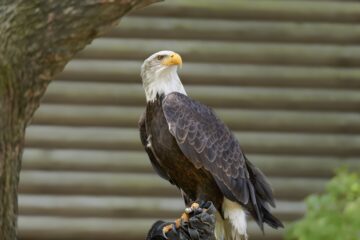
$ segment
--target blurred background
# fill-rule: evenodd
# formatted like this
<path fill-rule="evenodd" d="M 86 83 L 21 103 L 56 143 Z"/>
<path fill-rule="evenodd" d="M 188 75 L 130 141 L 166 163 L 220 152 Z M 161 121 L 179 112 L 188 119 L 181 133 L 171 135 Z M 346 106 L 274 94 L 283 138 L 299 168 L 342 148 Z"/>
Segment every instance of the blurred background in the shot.
<path fill-rule="evenodd" d="M 169 0 L 135 12 L 123 19 L 120 24 L 102 38 L 96 40 L 68 64 L 64 72 L 51 84 L 27 134 L 26 149 L 24 153 L 19 199 L 20 207 L 19 230 L 21 240 L 56 239 L 62 240 L 85 239 L 112 239 L 131 240 L 144 239 L 147 231 L 156 219 L 177 219 L 184 208 L 178 189 L 155 174 L 141 145 L 136 123 L 145 106 L 145 99 L 139 74 L 142 61 L 154 52 L 166 49 L 178 52 L 183 58 L 184 64 L 179 73 L 189 95 L 212 107 L 234 132 L 251 161 L 265 172 L 273 186 L 277 200 L 277 208 L 273 211 L 286 225 L 302 217 L 306 210 L 304 198 L 310 194 L 323 192 L 328 181 L 334 174 L 334 169 L 346 164 L 353 171 L 360 171 L 360 3 L 356 1 L 299 0 L 217 1 Z M 276 231 L 267 228 L 265 237 L 252 221 L 248 230 L 252 240 L 270 239 L 277 240 L 283 239 L 284 231 Z"/>

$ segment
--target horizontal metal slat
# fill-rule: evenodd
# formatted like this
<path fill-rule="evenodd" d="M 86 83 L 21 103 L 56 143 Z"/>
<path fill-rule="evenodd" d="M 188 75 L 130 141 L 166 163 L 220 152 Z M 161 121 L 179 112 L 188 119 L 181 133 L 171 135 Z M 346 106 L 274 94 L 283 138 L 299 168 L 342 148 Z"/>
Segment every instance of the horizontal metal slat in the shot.
<path fill-rule="evenodd" d="M 239 140 L 244 150 L 250 153 L 285 154 L 340 156 L 359 156 L 360 152 L 359 146 L 360 142 L 360 135 L 330 134 L 269 133 L 259 132 L 235 132 L 235 135 Z M 26 146 L 30 147 L 55 148 L 105 149 L 112 150 L 143 150 L 140 142 L 138 129 L 129 128 L 92 128 L 86 127 L 82 128 L 68 127 L 56 127 L 30 126 L 27 130 Z"/>
<path fill-rule="evenodd" d="M 224 109 L 222 108 L 213 109 L 218 115 L 232 130 L 261 131 L 296 132 L 310 132 L 314 133 L 318 132 L 331 133 L 349 133 L 351 134 L 360 133 L 360 113 L 330 112 L 306 112 L 274 110 Z M 144 107 L 108 106 L 65 105 L 51 104 L 43 104 L 37 111 L 31 124 L 40 125 L 77 126 L 91 126 L 124 127 L 132 127 L 136 128 L 140 115 L 145 111 Z"/>
<path fill-rule="evenodd" d="M 96 217 L 131 218 L 178 218 L 180 214 L 185 210 L 184 202 L 180 197 L 174 198 L 146 197 L 148 198 L 128 197 L 100 196 L 71 196 L 33 195 L 19 195 L 19 207 L 20 215 L 34 216 L 38 215 L 43 216 Z M 286 221 L 298 219 L 305 213 L 305 205 L 300 202 L 277 201 L 277 207 L 271 211 L 281 219 Z"/>
<path fill-rule="evenodd" d="M 271 66 L 240 64 L 223 64 L 213 63 L 209 64 L 199 63 L 185 63 L 184 67 L 178 72 L 185 86 L 197 84 L 206 85 L 225 85 L 263 86 L 300 87 L 323 88 L 348 88 L 346 89 L 360 88 L 360 70 L 357 68 L 303 67 L 283 66 Z M 141 62 L 133 61 L 97 60 L 73 60 L 67 66 L 64 72 L 56 78 L 61 80 L 94 81 L 104 83 L 108 82 L 129 83 L 141 84 L 140 72 Z"/>
<path fill-rule="evenodd" d="M 20 193 L 27 194 L 54 194 L 61 195 L 65 194 L 86 195 L 112 195 L 135 196 L 181 196 L 178 189 L 167 181 L 154 174 L 130 174 L 122 173 L 124 174 L 109 173 L 54 171 L 50 172 L 46 171 L 28 171 L 22 171 L 19 189 Z M 274 190 L 274 194 L 276 198 L 290 200 L 300 200 L 312 193 L 319 193 L 323 191 L 327 180 L 316 178 L 291 178 L 271 177 L 269 180 Z"/>
<path fill-rule="evenodd" d="M 111 151 L 101 150 L 91 150 L 69 149 L 42 149 L 26 148 L 24 152 L 22 169 L 31 170 L 37 170 L 62 171 L 66 170 L 73 171 L 84 171 L 107 172 L 119 172 L 119 174 L 123 172 L 144 173 L 153 173 L 153 170 L 146 154 L 145 151 L 119 151 L 115 150 Z"/>
<path fill-rule="evenodd" d="M 162 4 L 155 4 L 147 8 L 135 12 L 132 14 L 147 16 L 167 16 L 189 18 L 187 17 L 202 18 L 240 19 L 282 20 L 305 21 L 340 22 L 358 22 L 360 18 L 360 4 L 356 2 L 343 2 L 339 1 L 335 2 L 293 1 L 265 0 L 253 1 L 249 0 L 245 1 L 234 1 L 200 0 L 196 1 L 188 0 L 175 0 Z"/>
<path fill-rule="evenodd" d="M 147 198 L 116 196 L 93 196 L 69 195 L 37 195 L 21 194 L 19 197 L 19 207 L 20 215 L 34 216 L 38 215 L 43 216 L 56 216 L 87 217 L 102 217 L 125 218 L 176 218 L 185 209 L 184 202 L 180 197 L 176 198 L 162 197 L 145 197 Z M 298 202 L 284 202 L 284 208 L 282 212 L 286 212 L 291 214 L 291 208 L 294 215 L 300 215 L 304 210 L 302 204 Z"/>
<path fill-rule="evenodd" d="M 137 127 L 139 118 L 144 110 L 144 107 L 109 106 L 97 106 L 75 105 L 44 104 L 37 110 L 31 124 L 40 125 L 52 125 L 89 126 L 108 126 Z"/>
<path fill-rule="evenodd" d="M 360 111 L 360 94 L 354 90 L 334 90 L 312 89 L 272 88 L 238 87 L 206 86 L 184 86 L 190 96 L 205 104 L 215 107 L 242 108 L 278 109 L 303 110 L 321 110 L 344 111 Z M 70 82 L 56 81 L 49 86 L 49 88 L 43 100 L 48 103 L 61 103 L 105 105 L 136 105 L 145 106 L 145 93 L 140 84 L 132 84 L 78 83 Z"/>
<path fill-rule="evenodd" d="M 99 150 L 59 149 L 54 150 L 48 149 L 39 149 L 27 148 L 24 153 L 22 165 L 22 169 L 29 170 L 67 171 L 88 171 L 101 172 L 134 173 L 155 173 L 152 167 L 145 151 L 103 151 Z M 332 177 L 335 169 L 341 166 L 347 166 L 353 171 L 360 171 L 360 158 L 353 158 L 326 156 L 327 157 L 313 156 L 275 155 L 247 154 L 247 158 L 264 172 L 268 176 L 307 177 Z"/>
<path fill-rule="evenodd" d="M 170 185 L 170 183 L 153 174 L 126 174 L 83 172 L 64 172 L 54 171 L 50 172 L 44 171 L 23 171 L 21 177 L 22 178 L 19 187 L 21 193 L 42 194 L 54 194 L 99 195 L 122 195 L 145 196 L 180 196 L 177 188 Z"/>
<path fill-rule="evenodd" d="M 353 24 L 329 23 L 303 22 L 289 22 L 267 21 L 238 21 L 215 19 L 177 18 L 171 17 L 142 17 L 130 16 L 122 19 L 118 27 L 112 30 L 106 35 L 107 37 L 130 38 L 146 38 L 169 39 L 196 39 L 215 40 L 238 41 L 267 42 L 311 43 L 332 44 L 356 44 L 360 42 L 360 26 Z"/>
<path fill-rule="evenodd" d="M 40 216 L 36 217 L 20 216 L 19 219 L 19 235 L 21 240 L 73 240 L 83 239 L 92 240 L 111 240 L 115 239 L 122 240 L 139 240 L 145 238 L 151 226 L 157 219 L 135 219 L 91 218 L 76 218 L 54 217 L 44 217 Z M 248 226 L 248 234 L 255 240 L 265 239 L 261 231 L 255 223 L 250 223 Z M 266 237 L 267 240 L 277 240 L 282 239 L 283 230 L 275 230 L 265 227 Z"/>
<path fill-rule="evenodd" d="M 78 58 L 99 59 L 144 59 L 154 53 L 155 49 L 168 49 L 180 53 L 185 62 L 199 62 L 232 63 L 255 64 L 288 65 L 319 66 L 342 66 L 349 67 L 360 66 L 360 47 L 356 46 L 323 45 L 319 44 L 295 44 L 273 43 L 254 43 L 193 40 L 163 40 L 157 39 L 153 40 L 145 39 L 118 39 L 102 38 L 94 41 L 83 51 L 78 54 Z"/>

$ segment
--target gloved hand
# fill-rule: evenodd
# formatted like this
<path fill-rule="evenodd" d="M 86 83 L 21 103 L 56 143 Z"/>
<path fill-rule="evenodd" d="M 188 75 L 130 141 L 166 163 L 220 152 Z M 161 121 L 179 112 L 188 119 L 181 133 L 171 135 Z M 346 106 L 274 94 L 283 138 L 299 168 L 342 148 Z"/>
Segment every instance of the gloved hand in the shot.
<path fill-rule="evenodd" d="M 211 202 L 207 202 L 200 204 L 200 207 L 189 213 L 189 222 L 182 221 L 179 227 L 175 229 L 175 228 L 166 234 L 166 239 L 163 233 L 163 228 L 168 225 L 173 223 L 169 222 L 159 221 L 155 222 L 149 231 L 146 240 L 164 240 L 168 239 L 173 240 L 214 240 L 215 238 L 214 234 L 216 209 Z"/>

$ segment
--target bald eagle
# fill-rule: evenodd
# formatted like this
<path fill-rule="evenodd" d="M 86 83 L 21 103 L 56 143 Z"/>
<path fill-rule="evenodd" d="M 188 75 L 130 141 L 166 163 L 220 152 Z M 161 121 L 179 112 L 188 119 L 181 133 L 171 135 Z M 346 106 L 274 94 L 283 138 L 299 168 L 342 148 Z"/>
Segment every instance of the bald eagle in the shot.
<path fill-rule="evenodd" d="M 211 201 L 218 211 L 215 228 L 215 235 L 218 240 L 247 240 L 246 225 L 246 215 L 250 214 L 263 231 L 264 222 L 274 228 L 284 227 L 282 223 L 270 213 L 269 206 L 275 207 L 272 190 L 263 173 L 247 159 L 237 140 L 229 129 L 215 114 L 210 108 L 188 97 L 177 73 L 177 67 L 182 65 L 182 60 L 179 54 L 171 51 L 161 51 L 152 55 L 145 60 L 141 68 L 141 75 L 147 103 L 146 108 L 139 121 L 140 138 L 145 149 L 156 172 L 163 178 L 180 188 L 187 205 L 195 201 Z"/>

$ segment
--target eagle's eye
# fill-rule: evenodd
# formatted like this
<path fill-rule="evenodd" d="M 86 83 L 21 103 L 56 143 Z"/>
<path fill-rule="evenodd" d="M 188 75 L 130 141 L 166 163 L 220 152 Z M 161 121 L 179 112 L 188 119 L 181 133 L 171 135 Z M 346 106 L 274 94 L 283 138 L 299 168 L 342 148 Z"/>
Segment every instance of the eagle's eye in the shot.
<path fill-rule="evenodd" d="M 165 56 L 166 55 L 158 55 L 157 57 L 157 61 L 158 59 L 159 61 L 163 59 Z"/>

